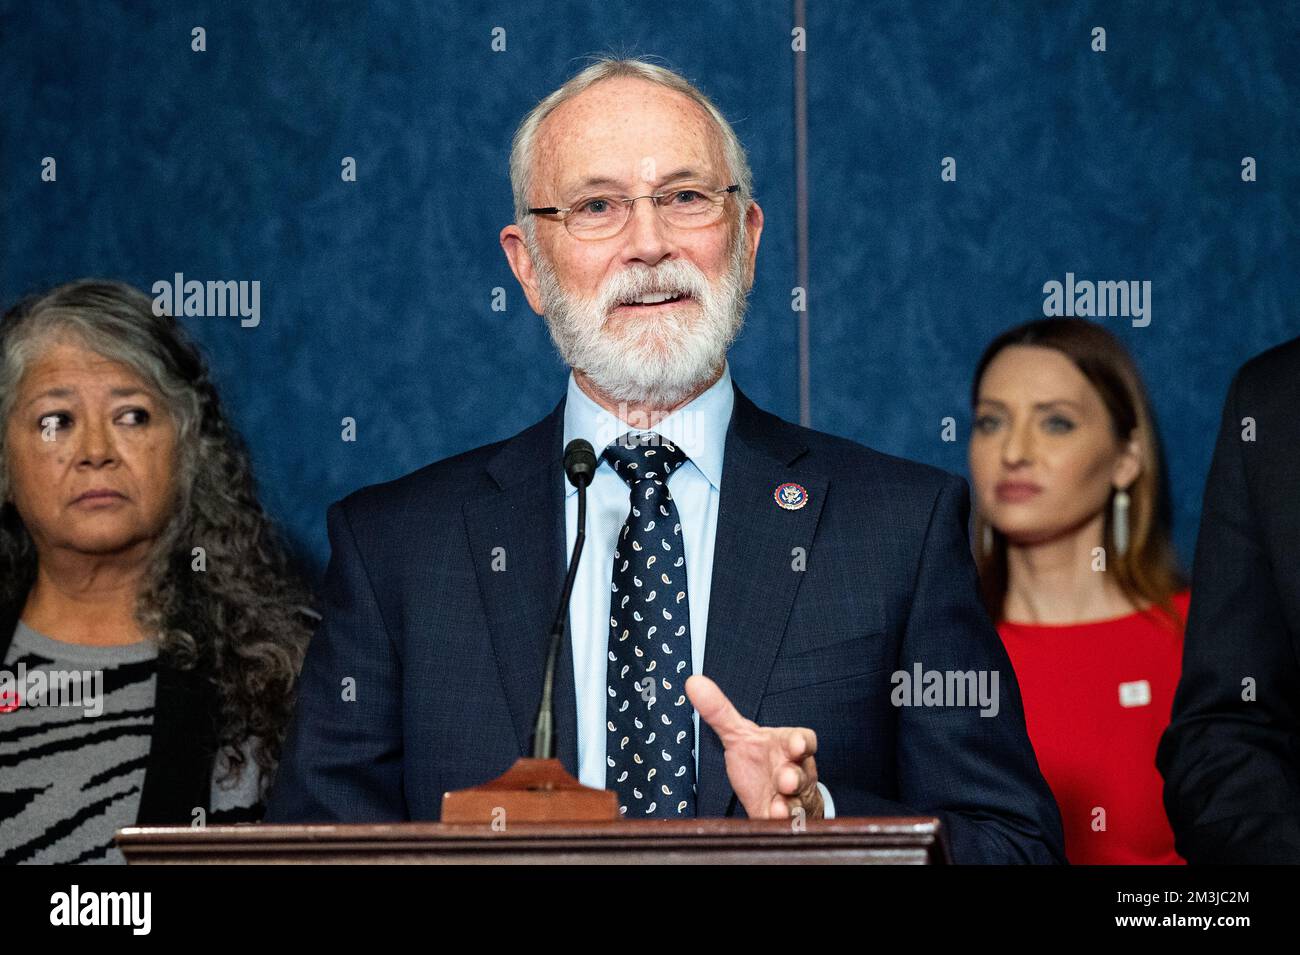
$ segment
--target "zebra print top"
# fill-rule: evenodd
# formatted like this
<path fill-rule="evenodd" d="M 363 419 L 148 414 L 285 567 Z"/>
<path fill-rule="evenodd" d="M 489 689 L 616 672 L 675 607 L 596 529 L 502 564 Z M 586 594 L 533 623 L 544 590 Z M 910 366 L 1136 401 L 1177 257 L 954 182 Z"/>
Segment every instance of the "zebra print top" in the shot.
<path fill-rule="evenodd" d="M 111 840 L 116 830 L 136 822 L 152 737 L 155 704 L 157 647 L 151 640 L 122 646 L 89 646 L 52 640 L 19 621 L 0 676 L 0 863 L 122 863 L 124 859 Z M 259 777 L 249 746 L 242 774 L 235 783 L 217 782 L 227 765 L 223 758 L 216 761 L 206 823 L 245 821 L 260 818 Z"/>

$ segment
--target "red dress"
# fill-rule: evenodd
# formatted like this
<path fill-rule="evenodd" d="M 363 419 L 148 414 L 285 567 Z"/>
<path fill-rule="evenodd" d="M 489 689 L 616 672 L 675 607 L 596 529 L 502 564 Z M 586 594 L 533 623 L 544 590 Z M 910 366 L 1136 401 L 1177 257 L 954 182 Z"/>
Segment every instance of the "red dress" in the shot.
<path fill-rule="evenodd" d="M 1163 781 L 1155 765 L 1156 747 L 1169 720 L 1181 666 L 1183 627 L 1175 628 L 1153 607 L 1159 623 L 1140 613 L 1082 624 L 1047 625 L 1004 622 L 997 626 L 1016 674 L 1024 702 L 1027 729 L 1045 779 L 1055 795 L 1062 817 L 1067 857 L 1072 864 L 1181 864 L 1162 802 Z M 1173 596 L 1172 603 L 1185 621 L 1190 595 L 1187 590 Z"/>

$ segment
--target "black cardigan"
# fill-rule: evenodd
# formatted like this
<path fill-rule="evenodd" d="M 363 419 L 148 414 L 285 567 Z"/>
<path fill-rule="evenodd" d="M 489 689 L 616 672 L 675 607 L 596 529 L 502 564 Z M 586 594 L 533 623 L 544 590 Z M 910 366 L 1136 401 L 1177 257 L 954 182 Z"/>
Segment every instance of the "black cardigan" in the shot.
<path fill-rule="evenodd" d="M 198 668 L 181 670 L 168 665 L 160 656 L 157 666 L 157 685 L 151 743 L 137 819 L 137 825 L 191 825 L 195 808 L 209 809 L 211 779 L 216 751 L 217 697 L 215 689 Z M 0 608 L 0 665 L 8 653 L 25 599 Z"/>

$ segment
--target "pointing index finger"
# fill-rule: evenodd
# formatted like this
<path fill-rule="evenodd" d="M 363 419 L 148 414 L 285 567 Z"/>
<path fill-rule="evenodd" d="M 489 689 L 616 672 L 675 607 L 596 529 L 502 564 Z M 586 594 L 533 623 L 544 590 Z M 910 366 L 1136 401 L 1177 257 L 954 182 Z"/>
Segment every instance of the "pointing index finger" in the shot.
<path fill-rule="evenodd" d="M 751 724 L 735 707 L 713 680 L 703 675 L 694 675 L 688 679 L 686 688 L 688 696 L 701 718 L 711 726 L 721 739 L 725 747 L 732 738 L 748 729 Z"/>

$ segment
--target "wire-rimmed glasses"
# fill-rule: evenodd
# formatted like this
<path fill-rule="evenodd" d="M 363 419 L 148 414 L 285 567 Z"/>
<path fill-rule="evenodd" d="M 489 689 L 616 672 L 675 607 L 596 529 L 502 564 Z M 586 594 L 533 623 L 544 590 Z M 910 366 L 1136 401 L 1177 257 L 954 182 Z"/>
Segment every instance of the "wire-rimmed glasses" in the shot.
<path fill-rule="evenodd" d="M 562 220 L 567 230 L 578 239 L 593 240 L 612 237 L 621 231 L 630 217 L 633 204 L 642 197 L 651 199 L 665 223 L 677 229 L 695 229 L 715 224 L 722 216 L 726 197 L 739 189 L 738 183 L 719 189 L 699 183 L 678 184 L 664 193 L 633 197 L 609 195 L 587 195 L 576 200 L 568 207 L 541 207 L 528 209 L 529 214 L 556 217 Z"/>

